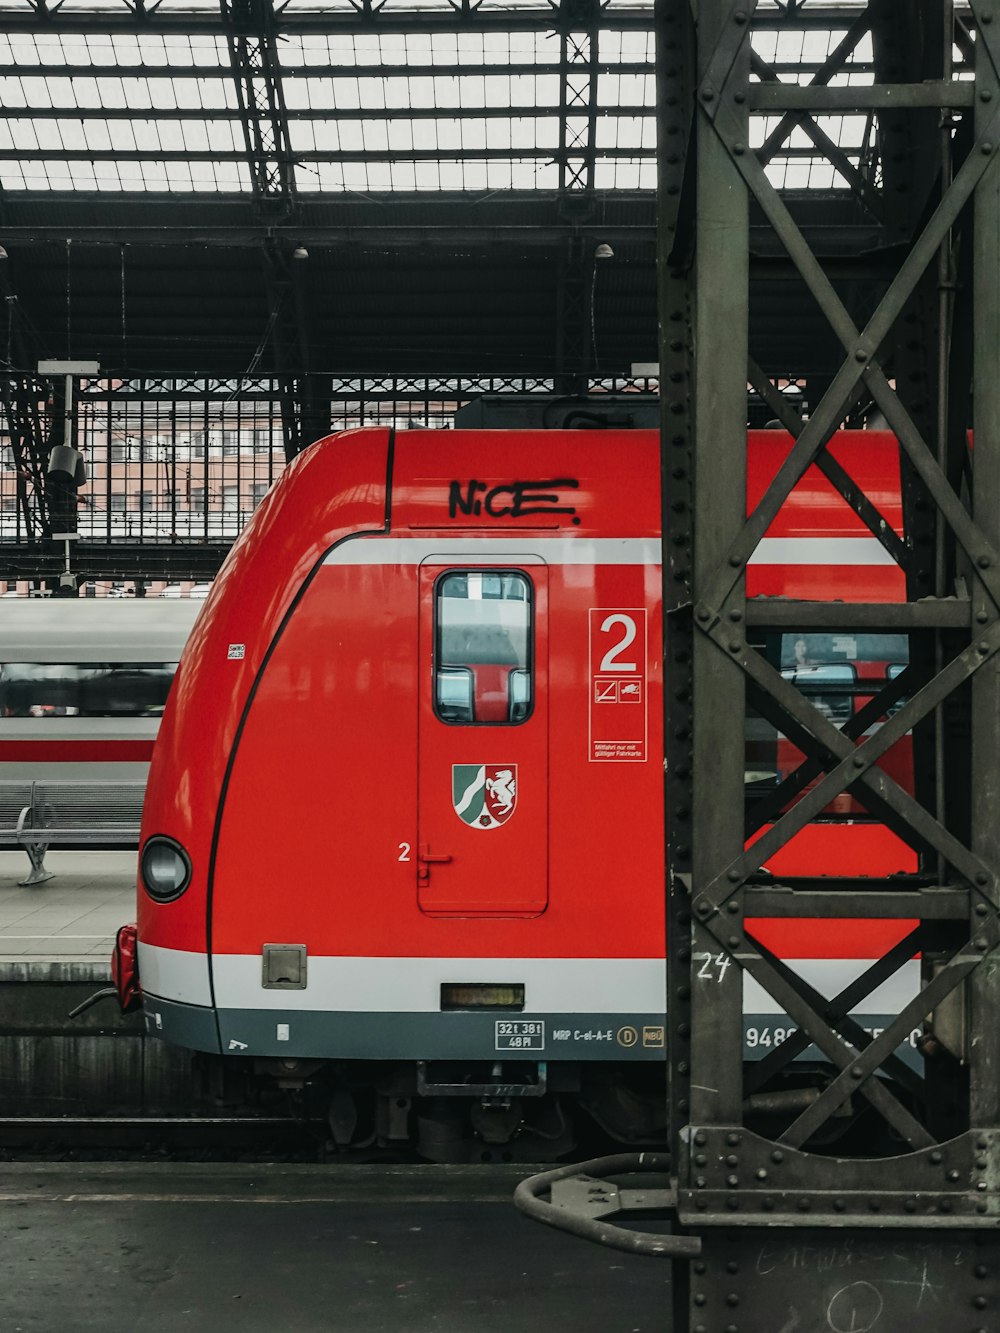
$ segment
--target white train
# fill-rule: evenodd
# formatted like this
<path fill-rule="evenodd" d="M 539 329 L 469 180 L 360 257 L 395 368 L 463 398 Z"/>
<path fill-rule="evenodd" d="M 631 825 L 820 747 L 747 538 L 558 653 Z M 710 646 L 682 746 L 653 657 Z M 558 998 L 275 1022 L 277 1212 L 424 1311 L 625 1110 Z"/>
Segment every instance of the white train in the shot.
<path fill-rule="evenodd" d="M 10 599 L 0 600 L 0 779 L 34 781 L 59 779 L 144 781 L 165 701 L 180 654 L 203 602 L 189 599 Z"/>

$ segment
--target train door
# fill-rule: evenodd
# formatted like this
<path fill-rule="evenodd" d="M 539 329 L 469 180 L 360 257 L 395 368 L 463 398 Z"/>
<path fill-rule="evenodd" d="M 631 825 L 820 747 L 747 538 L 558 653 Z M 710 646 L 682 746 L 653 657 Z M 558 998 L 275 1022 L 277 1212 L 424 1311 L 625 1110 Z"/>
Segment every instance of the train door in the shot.
<path fill-rule="evenodd" d="M 538 915 L 548 902 L 548 797 L 547 570 L 542 560 L 517 557 L 508 565 L 458 564 L 431 557 L 420 570 L 420 667 L 417 882 L 419 907 L 426 913 L 448 915 Z"/>

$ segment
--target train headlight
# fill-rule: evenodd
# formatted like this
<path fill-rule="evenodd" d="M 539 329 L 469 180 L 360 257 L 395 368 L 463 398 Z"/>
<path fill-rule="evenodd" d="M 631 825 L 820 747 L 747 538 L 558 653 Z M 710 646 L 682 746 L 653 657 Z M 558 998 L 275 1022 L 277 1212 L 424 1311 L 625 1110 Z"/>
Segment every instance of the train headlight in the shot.
<path fill-rule="evenodd" d="M 188 886 L 191 876 L 191 864 L 186 852 L 178 843 L 166 837 L 158 835 L 148 839 L 143 849 L 140 864 L 141 880 L 146 891 L 156 902 L 169 902 L 179 897 Z"/>

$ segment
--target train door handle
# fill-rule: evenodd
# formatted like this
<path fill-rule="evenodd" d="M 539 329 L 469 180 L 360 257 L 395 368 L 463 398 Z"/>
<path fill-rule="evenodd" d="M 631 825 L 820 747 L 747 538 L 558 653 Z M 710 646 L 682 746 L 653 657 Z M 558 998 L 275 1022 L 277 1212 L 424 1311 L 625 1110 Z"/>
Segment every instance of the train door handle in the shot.
<path fill-rule="evenodd" d="M 421 862 L 430 863 L 450 863 L 453 859 L 452 854 L 438 853 L 432 853 L 429 846 L 425 845 L 419 851 L 418 858 Z"/>
<path fill-rule="evenodd" d="M 453 859 L 451 854 L 441 853 L 432 853 L 429 846 L 425 844 L 420 849 L 418 853 L 418 884 L 423 885 L 429 884 L 430 878 L 430 864 L 434 863 L 443 864 L 450 863 Z"/>

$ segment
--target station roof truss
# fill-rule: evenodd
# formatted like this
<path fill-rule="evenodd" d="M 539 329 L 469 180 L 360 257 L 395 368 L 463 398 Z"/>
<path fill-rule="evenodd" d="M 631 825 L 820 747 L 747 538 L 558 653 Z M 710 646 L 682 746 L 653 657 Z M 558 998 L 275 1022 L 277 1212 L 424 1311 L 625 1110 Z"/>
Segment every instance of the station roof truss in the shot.
<path fill-rule="evenodd" d="M 239 392 L 272 376 L 279 445 L 287 459 L 342 413 L 333 402 L 333 383 L 381 377 L 539 380 L 576 393 L 657 362 L 654 0 L 0 0 L 0 263 L 7 329 L 0 322 L 0 354 L 12 375 L 5 392 L 19 470 L 34 475 L 31 373 L 40 358 L 97 359 L 109 385 L 126 385 L 131 396 L 168 381 L 226 381 Z M 760 0 L 754 9 L 751 143 L 849 308 L 861 315 L 883 284 L 886 257 L 907 240 L 883 210 L 881 108 L 857 109 L 857 87 L 874 83 L 879 26 L 861 0 Z M 831 335 L 763 217 L 753 229 L 751 295 L 758 369 L 775 383 L 820 381 L 834 360 Z M 0 475 L 0 546 L 13 539 L 2 520 L 4 478 Z M 953 54 L 958 67 L 971 56 L 972 35 Z"/>

